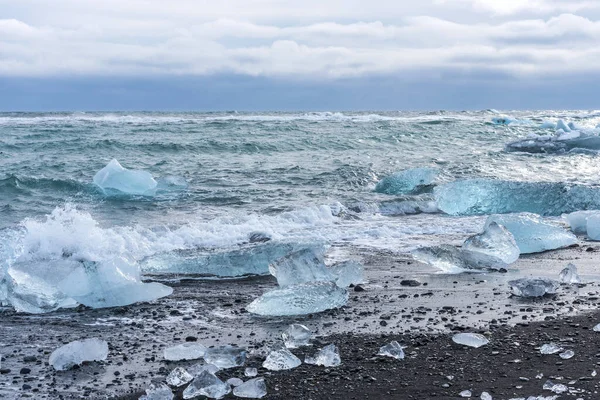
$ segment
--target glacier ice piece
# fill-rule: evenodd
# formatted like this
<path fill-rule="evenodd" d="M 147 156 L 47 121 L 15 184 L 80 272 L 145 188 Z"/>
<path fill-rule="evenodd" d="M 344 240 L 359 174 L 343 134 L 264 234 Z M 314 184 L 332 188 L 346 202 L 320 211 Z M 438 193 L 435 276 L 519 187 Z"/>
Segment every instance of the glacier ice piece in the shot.
<path fill-rule="evenodd" d="M 207 349 L 204 345 L 197 343 L 184 343 L 178 345 L 167 348 L 164 351 L 164 356 L 165 360 L 172 361 L 189 360 L 193 360 L 202 358 L 205 354 Z"/>
<path fill-rule="evenodd" d="M 130 170 L 122 167 L 116 159 L 112 159 L 106 166 L 96 173 L 92 181 L 103 190 L 106 195 L 115 195 L 124 194 L 131 195 L 154 196 L 158 184 L 151 174 L 145 171 L 137 170 Z"/>
<path fill-rule="evenodd" d="M 60 347 L 52 352 L 49 358 L 49 364 L 52 365 L 55 370 L 62 371 L 70 369 L 75 366 L 87 361 L 101 361 L 106 359 L 108 355 L 108 345 L 106 341 L 96 338 L 91 338 L 72 342 Z"/>
<path fill-rule="evenodd" d="M 199 375 L 203 372 L 206 371 L 210 373 L 215 374 L 221 370 L 222 369 L 218 367 L 215 365 L 211 364 L 207 364 L 197 363 L 199 364 L 195 364 L 188 368 L 188 372 L 194 377 Z"/>
<path fill-rule="evenodd" d="M 269 265 L 269 269 L 272 275 L 276 277 L 279 286 L 284 287 L 308 282 L 323 281 L 334 281 L 335 277 L 326 267 L 323 260 L 324 252 L 324 248 L 308 248 L 290 254 L 276 261 Z"/>
<path fill-rule="evenodd" d="M 519 258 L 520 252 L 513 235 L 504 227 L 492 221 L 490 224 L 486 226 L 484 232 L 470 237 L 463 244 L 462 248 L 466 250 L 482 253 L 498 258 L 507 264 L 513 263 Z"/>
<path fill-rule="evenodd" d="M 543 121 L 540 125 L 539 127 L 542 129 L 551 129 L 556 130 L 556 123 L 555 123 L 551 121 Z"/>
<path fill-rule="evenodd" d="M 351 285 L 355 285 L 360 284 L 364 282 L 364 268 L 362 264 L 358 262 L 353 260 L 337 263 L 328 268 L 330 273 L 335 277 L 335 283 L 340 287 L 347 287 Z"/>
<path fill-rule="evenodd" d="M 577 268 L 574 264 L 570 263 L 560 272 L 559 277 L 560 282 L 566 283 L 573 284 L 581 283 L 581 279 L 579 275 L 578 276 Z"/>
<path fill-rule="evenodd" d="M 600 332 L 600 324 L 598 324 L 593 327 L 593 331 L 598 332 Z"/>
<path fill-rule="evenodd" d="M 183 399 L 190 399 L 200 396 L 204 396 L 210 398 L 218 399 L 222 398 L 231 392 L 231 389 L 229 385 L 221 380 L 213 374 L 207 371 L 203 371 L 197 376 L 192 381 L 189 385 L 183 392 Z"/>
<path fill-rule="evenodd" d="M 307 364 L 311 364 L 323 366 L 328 367 L 333 367 L 341 365 L 341 360 L 338 348 L 333 344 L 329 344 L 321 349 L 312 357 L 306 355 L 305 362 Z"/>
<path fill-rule="evenodd" d="M 548 294 L 548 295 L 555 294 L 559 287 L 559 283 L 553 280 L 542 278 L 520 278 L 522 279 L 513 280 L 508 282 L 509 285 L 513 294 L 520 297 L 541 297 Z"/>
<path fill-rule="evenodd" d="M 508 265 L 500 259 L 486 254 L 467 250 L 448 245 L 441 245 L 430 247 L 422 247 L 415 250 L 411 253 L 416 260 L 426 263 L 445 272 L 452 273 L 467 271 L 476 271 L 497 270 L 509 267 Z"/>
<path fill-rule="evenodd" d="M 174 395 L 172 391 L 168 386 L 163 383 L 159 382 L 151 382 L 151 383 L 148 389 L 146 389 L 146 394 L 140 397 L 139 400 L 170 400 L 174 399 Z"/>
<path fill-rule="evenodd" d="M 295 368 L 301 365 L 301 360 L 288 350 L 284 348 L 280 348 L 271 351 L 263 363 L 262 366 L 267 369 L 272 371 L 287 370 Z"/>
<path fill-rule="evenodd" d="M 590 210 L 586 211 L 578 211 L 564 215 L 570 226 L 572 231 L 577 234 L 583 234 L 587 233 L 587 218 L 595 214 L 600 215 L 600 211 L 596 210 Z"/>
<path fill-rule="evenodd" d="M 309 345 L 310 340 L 311 340 L 313 335 L 309 328 L 303 325 L 299 324 L 291 324 L 282 334 L 282 338 L 284 342 L 286 348 L 296 348 Z"/>
<path fill-rule="evenodd" d="M 561 119 L 559 119 L 556 124 L 556 130 L 562 130 L 565 132 L 570 132 L 571 130 L 571 129 L 565 121 Z"/>
<path fill-rule="evenodd" d="M 488 344 L 489 340 L 483 335 L 475 333 L 460 333 L 453 335 L 452 340 L 455 343 L 470 347 L 478 348 Z"/>
<path fill-rule="evenodd" d="M 244 365 L 247 355 L 246 349 L 230 346 L 222 346 L 220 347 L 210 348 L 206 350 L 204 357 L 205 362 L 208 364 L 212 364 L 222 369 L 232 368 Z"/>
<path fill-rule="evenodd" d="M 233 391 L 234 396 L 242 398 L 260 398 L 264 397 L 267 393 L 266 384 L 264 378 L 263 377 L 252 379 L 234 388 Z"/>
<path fill-rule="evenodd" d="M 247 367 L 244 372 L 244 375 L 247 377 L 256 377 L 258 373 L 258 372 L 257 368 L 249 367 Z"/>
<path fill-rule="evenodd" d="M 293 285 L 269 291 L 253 301 L 246 307 L 247 311 L 256 314 L 266 316 L 286 316 L 301 315 L 321 312 L 330 309 L 341 307 L 347 303 L 348 299 L 348 290 L 338 287 L 334 282 L 310 282 L 297 285 Z"/>
<path fill-rule="evenodd" d="M 232 377 L 226 381 L 226 383 L 233 387 L 235 387 L 239 386 L 244 383 L 242 379 L 234 377 Z"/>
<path fill-rule="evenodd" d="M 575 354 L 573 350 L 567 350 L 559 354 L 559 357 L 562 359 L 568 359 L 572 358 Z"/>
<path fill-rule="evenodd" d="M 432 168 L 416 168 L 398 172 L 384 178 L 376 184 L 375 192 L 393 195 L 406 194 L 413 194 L 419 191 L 420 188 L 427 185 L 431 185 L 435 180 L 439 173 L 439 170 Z"/>
<path fill-rule="evenodd" d="M 169 374 L 166 379 L 167 384 L 174 387 L 179 387 L 184 385 L 188 383 L 193 380 L 194 376 L 185 369 L 181 367 L 175 367 Z"/>
<path fill-rule="evenodd" d="M 589 239 L 596 241 L 600 240 L 600 213 L 595 213 L 588 216 L 586 220 L 586 232 Z"/>
<path fill-rule="evenodd" d="M 548 390 L 558 394 L 560 394 L 568 391 L 568 387 L 566 385 L 562 384 L 553 383 L 552 381 L 548 380 L 544 383 L 543 388 L 544 390 Z"/>
<path fill-rule="evenodd" d="M 558 345 L 554 343 L 549 343 L 542 345 L 540 348 L 540 353 L 548 355 L 549 354 L 555 354 L 560 352 L 563 350 L 562 346 Z"/>
<path fill-rule="evenodd" d="M 566 230 L 560 226 L 555 225 L 545 221 L 538 215 L 527 213 L 515 214 L 495 215 L 489 216 L 486 222 L 486 228 L 493 222 L 502 225 L 512 233 L 520 250 L 521 254 L 535 253 L 540 252 L 567 247 L 577 243 L 578 239 L 573 233 Z"/>
<path fill-rule="evenodd" d="M 404 359 L 405 355 L 402 347 L 397 341 L 393 341 L 388 344 L 383 346 L 379 350 L 378 355 L 390 357 L 397 359 Z"/>
<path fill-rule="evenodd" d="M 480 400 L 493 400 L 492 396 L 487 392 L 482 392 L 480 396 Z"/>
<path fill-rule="evenodd" d="M 459 393 L 460 398 L 461 397 L 466 398 L 470 398 L 472 396 L 472 392 L 469 390 L 464 390 Z"/>

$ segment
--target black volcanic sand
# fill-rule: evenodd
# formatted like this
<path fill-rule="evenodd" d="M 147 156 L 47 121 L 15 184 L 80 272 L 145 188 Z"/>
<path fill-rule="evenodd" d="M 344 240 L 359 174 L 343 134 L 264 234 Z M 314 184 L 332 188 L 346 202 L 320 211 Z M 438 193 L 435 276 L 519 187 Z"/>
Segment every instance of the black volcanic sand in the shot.
<path fill-rule="evenodd" d="M 260 318 L 245 312 L 245 305 L 277 284 L 271 276 L 235 280 L 211 281 L 187 280 L 172 284 L 174 295 L 153 302 L 109 309 L 88 309 L 83 307 L 40 315 L 19 314 L 7 309 L 0 311 L 0 399 L 76 399 L 137 398 L 152 380 L 163 380 L 175 366 L 188 367 L 196 362 L 165 362 L 162 353 L 167 346 L 195 340 L 208 346 L 230 344 L 248 348 L 248 365 L 260 367 L 269 348 L 281 342 L 280 334 L 291 322 L 306 324 L 319 337 L 310 351 L 323 344 L 334 343 L 340 347 L 342 366 L 328 369 L 311 365 L 303 365 L 291 371 L 271 372 L 259 369 L 259 375 L 267 378 L 268 398 L 321 399 L 383 398 L 398 399 L 458 398 L 458 393 L 469 388 L 477 398 L 484 389 L 498 399 L 553 393 L 541 389 L 547 377 L 562 377 L 561 383 L 586 391 L 571 398 L 600 399 L 595 392 L 598 380 L 591 375 L 600 356 L 597 346 L 600 333 L 590 330 L 600 319 L 596 312 L 600 295 L 597 271 L 597 247 L 587 244 L 580 247 L 522 257 L 509 273 L 443 275 L 412 261 L 405 255 L 366 249 L 345 249 L 349 255 L 365 263 L 367 283 L 362 291 L 351 289 L 349 303 L 340 309 L 296 318 Z M 576 263 L 587 285 L 563 285 L 556 296 L 530 301 L 510 296 L 507 281 L 526 275 L 555 277 L 568 262 Z M 98 336 L 109 343 L 109 358 L 103 362 L 89 363 L 70 371 L 56 372 L 48 364 L 48 356 L 56 348 L 70 341 Z M 465 331 L 488 332 L 492 343 L 480 349 L 467 348 L 453 344 L 450 339 L 452 332 Z M 395 339 L 406 346 L 407 359 L 401 361 L 376 357 L 379 347 Z M 572 359 L 562 360 L 556 355 L 542 356 L 536 348 L 552 340 L 576 352 Z M 243 377 L 243 368 L 220 372 L 222 378 Z M 303 359 L 304 348 L 294 352 Z M 540 372 L 545 378 L 535 379 Z"/>

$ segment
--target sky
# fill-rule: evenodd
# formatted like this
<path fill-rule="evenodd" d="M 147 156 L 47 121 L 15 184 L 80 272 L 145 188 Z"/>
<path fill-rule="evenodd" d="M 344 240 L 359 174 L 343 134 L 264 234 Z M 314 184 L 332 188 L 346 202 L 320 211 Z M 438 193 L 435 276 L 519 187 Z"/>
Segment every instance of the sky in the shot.
<path fill-rule="evenodd" d="M 0 0 L 0 111 L 170 110 L 355 110 L 520 109 L 600 109 L 600 2 L 595 0 L 319 0 L 288 1 L 266 0 L 84 0 Z"/>

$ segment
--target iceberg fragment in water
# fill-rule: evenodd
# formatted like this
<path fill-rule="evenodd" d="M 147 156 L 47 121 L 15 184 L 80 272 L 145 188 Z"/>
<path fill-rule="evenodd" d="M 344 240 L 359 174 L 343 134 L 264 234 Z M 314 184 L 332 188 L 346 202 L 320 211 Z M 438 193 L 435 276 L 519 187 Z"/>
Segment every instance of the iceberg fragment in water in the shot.
<path fill-rule="evenodd" d="M 284 342 L 286 348 L 296 348 L 304 346 L 308 346 L 310 341 L 312 338 L 312 333 L 306 326 L 299 324 L 291 324 L 285 332 L 282 333 L 282 338 Z"/>
<path fill-rule="evenodd" d="M 301 360 L 288 350 L 284 348 L 280 348 L 282 349 L 277 349 L 270 352 L 265 360 L 262 365 L 265 368 L 269 370 L 275 371 L 292 369 L 297 367 L 301 364 Z"/>
<path fill-rule="evenodd" d="M 210 348 L 205 351 L 204 359 L 208 364 L 212 364 L 222 369 L 232 368 L 244 365 L 246 361 L 247 353 L 245 349 L 231 346 L 223 346 L 221 347 Z"/>
<path fill-rule="evenodd" d="M 130 170 L 122 167 L 116 159 L 113 159 L 102 169 L 96 173 L 93 179 L 94 183 L 98 186 L 108 195 L 116 195 L 120 194 L 133 195 L 154 196 L 158 184 L 149 172 L 138 170 Z"/>
<path fill-rule="evenodd" d="M 255 378 L 248 381 L 234 388 L 233 393 L 234 396 L 244 398 L 260 398 L 264 397 L 267 393 L 266 386 L 264 378 Z"/>
<path fill-rule="evenodd" d="M 451 273 L 467 271 L 475 271 L 498 270 L 509 267 L 506 263 L 499 258 L 482 253 L 463 249 L 448 245 L 439 245 L 441 246 L 425 247 L 419 248 L 411 252 L 413 256 L 416 260 L 426 263 L 443 271 Z"/>
<path fill-rule="evenodd" d="M 475 333 L 461 333 L 453 335 L 452 340 L 455 343 L 470 347 L 478 348 L 485 345 L 489 343 L 489 340 L 483 335 Z"/>
<path fill-rule="evenodd" d="M 261 296 L 249 304 L 246 308 L 249 312 L 260 315 L 267 316 L 284 316 L 301 315 L 321 312 L 329 309 L 341 307 L 347 303 L 348 297 L 348 293 L 346 289 L 338 287 L 334 282 L 310 282 L 308 283 L 288 286 L 284 288 L 275 289 L 265 293 Z"/>
<path fill-rule="evenodd" d="M 269 266 L 270 273 L 276 277 L 279 286 L 284 287 L 308 282 L 321 281 L 334 281 L 335 277 L 326 267 L 323 259 L 324 253 L 324 249 L 318 249 L 308 248 L 290 254 L 276 261 Z"/>
<path fill-rule="evenodd" d="M 463 244 L 463 249 L 486 254 L 499 259 L 508 264 L 515 262 L 519 257 L 520 251 L 512 234 L 504 227 L 492 221 L 490 224 L 486 226 L 484 232 L 470 237 Z"/>
<path fill-rule="evenodd" d="M 181 367 L 177 367 L 172 370 L 169 374 L 166 379 L 166 383 L 174 387 L 179 387 L 184 385 L 192 381 L 194 377 L 187 371 Z"/>
<path fill-rule="evenodd" d="M 376 192 L 381 193 L 394 195 L 405 194 L 412 194 L 419 191 L 420 188 L 427 185 L 431 185 L 435 180 L 439 173 L 439 170 L 432 168 L 416 168 L 398 172 L 386 177 L 377 183 L 375 190 Z"/>
<path fill-rule="evenodd" d="M 570 263 L 560 272 L 559 276 L 559 280 L 564 283 L 574 284 L 581 283 L 581 279 L 579 275 L 578 276 L 577 268 L 574 264 Z"/>
<path fill-rule="evenodd" d="M 312 357 L 306 355 L 305 362 L 307 364 L 311 364 L 323 366 L 328 367 L 333 367 L 341 365 L 341 360 L 338 348 L 333 344 L 329 344 L 321 349 Z"/>
<path fill-rule="evenodd" d="M 207 349 L 204 345 L 197 343 L 186 343 L 174 346 L 164 349 L 164 356 L 165 360 L 172 361 L 189 360 L 193 360 L 202 358 L 205 354 Z"/>
<path fill-rule="evenodd" d="M 556 293 L 559 287 L 558 282 L 549 279 L 541 278 L 521 278 L 521 279 L 509 281 L 508 283 L 514 295 L 522 297 L 541 297 L 548 294 L 550 295 Z"/>
<path fill-rule="evenodd" d="M 203 396 L 210 398 L 218 399 L 222 398 L 231 392 L 231 389 L 229 385 L 221 380 L 213 374 L 207 371 L 203 371 L 200 375 L 196 376 L 186 389 L 183 392 L 183 399 L 191 399 L 196 397 Z"/>
<path fill-rule="evenodd" d="M 67 370 L 86 361 L 101 361 L 106 359 L 108 355 L 108 345 L 106 341 L 96 338 L 92 338 L 79 341 L 74 341 L 58 348 L 52 352 L 49 358 L 49 364 L 52 365 L 55 370 L 62 371 Z"/>
<path fill-rule="evenodd" d="M 335 277 L 335 283 L 340 287 L 347 287 L 351 285 L 355 285 L 360 284 L 364 282 L 364 268 L 362 264 L 358 262 L 353 260 L 337 263 L 328 268 L 330 273 Z"/>
<path fill-rule="evenodd" d="M 405 355 L 402 347 L 397 341 L 393 341 L 388 344 L 380 348 L 378 354 L 379 355 L 390 357 L 397 359 L 404 359 Z"/>
<path fill-rule="evenodd" d="M 174 397 L 174 395 L 169 387 L 163 383 L 159 382 L 152 382 L 149 387 L 146 391 L 146 395 L 141 396 L 138 400 L 172 400 Z"/>

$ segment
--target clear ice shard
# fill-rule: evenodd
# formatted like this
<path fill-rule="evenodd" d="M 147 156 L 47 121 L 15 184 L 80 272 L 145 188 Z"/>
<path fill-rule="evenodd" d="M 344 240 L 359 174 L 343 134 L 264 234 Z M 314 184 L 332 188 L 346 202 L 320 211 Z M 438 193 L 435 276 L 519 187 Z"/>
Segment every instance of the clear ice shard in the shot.
<path fill-rule="evenodd" d="M 190 342 L 192 343 L 185 343 L 170 347 L 164 350 L 164 358 L 169 361 L 192 360 L 203 358 L 207 349 L 204 345 L 197 343 Z"/>
<path fill-rule="evenodd" d="M 167 384 L 174 387 L 179 387 L 184 385 L 192 381 L 194 377 L 185 369 L 181 367 L 175 367 L 169 374 L 166 379 Z"/>
<path fill-rule="evenodd" d="M 293 285 L 268 291 L 261 296 L 250 303 L 245 310 L 258 315 L 267 316 L 286 316 L 301 315 L 317 313 L 330 309 L 342 307 L 348 302 L 348 290 L 338 287 L 334 282 L 310 282 L 297 285 Z"/>
<path fill-rule="evenodd" d="M 122 167 L 116 159 L 112 159 L 106 166 L 96 173 L 92 181 L 103 190 L 106 195 L 117 195 L 122 194 L 131 195 L 154 196 L 158 184 L 151 174 L 145 171 L 137 170 L 130 170 Z"/>
<path fill-rule="evenodd" d="M 466 398 L 470 398 L 472 396 L 472 392 L 469 390 L 464 390 L 459 393 L 460 398 L 461 397 Z"/>
<path fill-rule="evenodd" d="M 513 294 L 520 297 L 541 297 L 545 295 L 551 295 L 556 293 L 559 287 L 559 283 L 556 281 L 544 278 L 521 278 L 521 279 L 509 281 L 508 283 Z"/>
<path fill-rule="evenodd" d="M 578 211 L 574 212 L 564 215 L 567 220 L 572 231 L 577 234 L 587 234 L 587 221 L 588 217 L 596 214 L 600 215 L 600 211 L 596 210 L 591 210 L 589 211 Z"/>
<path fill-rule="evenodd" d="M 508 264 L 514 263 L 519 258 L 520 252 L 513 235 L 504 227 L 494 222 L 492 222 L 485 227 L 484 232 L 470 237 L 465 241 L 462 247 L 463 249 L 486 254 L 499 259 Z"/>
<path fill-rule="evenodd" d="M 579 275 L 578 276 L 577 268 L 574 264 L 570 263 L 560 272 L 559 277 L 560 282 L 571 284 L 576 284 L 581 283 L 581 279 Z"/>
<path fill-rule="evenodd" d="M 232 377 L 226 381 L 226 383 L 233 387 L 236 387 L 244 383 L 242 379 L 234 377 Z"/>
<path fill-rule="evenodd" d="M 548 390 L 558 394 L 561 394 L 568 391 L 568 387 L 566 385 L 562 384 L 553 383 L 552 381 L 548 380 L 544 383 L 543 388 L 544 390 Z"/>
<path fill-rule="evenodd" d="M 593 331 L 598 332 L 600 332 L 600 324 L 598 324 L 593 327 Z"/>
<path fill-rule="evenodd" d="M 286 348 L 296 348 L 309 345 L 313 335 L 309 328 L 303 325 L 299 324 L 291 324 L 282 334 L 282 338 L 284 342 Z"/>
<path fill-rule="evenodd" d="M 600 213 L 595 213 L 588 216 L 586 220 L 586 232 L 589 239 L 596 241 L 600 241 Z"/>
<path fill-rule="evenodd" d="M 244 375 L 247 377 L 256 377 L 258 373 L 258 372 L 257 368 L 249 367 L 247 367 L 244 372 Z"/>
<path fill-rule="evenodd" d="M 174 395 L 169 387 L 163 383 L 159 382 L 151 382 L 150 387 L 146 390 L 146 394 L 140 397 L 139 400 L 170 400 L 174 399 Z"/>
<path fill-rule="evenodd" d="M 413 257 L 417 260 L 428 264 L 445 272 L 452 273 L 467 271 L 478 271 L 497 270 L 507 268 L 508 264 L 496 257 L 481 253 L 463 249 L 448 245 L 439 245 L 441 246 L 425 247 L 419 248 L 411 252 Z"/>
<path fill-rule="evenodd" d="M 288 350 L 284 348 L 280 348 L 271 351 L 263 363 L 262 366 L 267 369 L 272 371 L 287 370 L 295 368 L 301 365 L 301 360 Z"/>
<path fill-rule="evenodd" d="M 195 364 L 188 368 L 188 372 L 193 376 L 197 376 L 201 374 L 202 372 L 206 371 L 210 373 L 215 374 L 221 370 L 222 369 L 218 367 L 215 365 L 211 364 L 207 364 L 197 363 L 199 364 Z"/>
<path fill-rule="evenodd" d="M 335 283 L 340 287 L 348 287 L 351 285 L 355 285 L 360 284 L 364 282 L 364 268 L 362 264 L 358 262 L 353 260 L 337 263 L 328 268 L 329 272 L 335 277 Z"/>
<path fill-rule="evenodd" d="M 306 355 L 305 362 L 307 364 L 311 364 L 323 366 L 328 367 L 333 367 L 341 365 L 341 360 L 338 348 L 333 344 L 329 344 L 321 349 L 312 357 Z"/>
<path fill-rule="evenodd" d="M 421 187 L 433 184 L 440 171 L 433 168 L 416 168 L 398 172 L 384 178 L 376 184 L 375 192 L 393 195 L 408 194 L 418 193 Z"/>
<path fill-rule="evenodd" d="M 580 210 L 600 208 L 600 188 L 580 185 L 571 185 L 564 183 L 532 182 L 508 181 L 485 179 L 471 179 L 467 180 L 459 180 L 436 187 L 434 193 L 438 208 L 449 215 L 471 215 L 498 214 L 526 212 L 549 216 L 555 216 Z"/>
<path fill-rule="evenodd" d="M 49 358 L 49 364 L 52 365 L 55 370 L 62 371 L 70 369 L 75 366 L 87 361 L 101 361 L 106 359 L 108 355 L 108 345 L 106 341 L 96 338 L 91 338 L 78 341 L 74 341 L 58 348 L 52 352 Z"/>
<path fill-rule="evenodd" d="M 527 213 L 519 214 L 493 215 L 487 218 L 486 226 L 488 226 L 493 222 L 502 225 L 512 233 L 520 250 L 521 254 L 535 253 L 567 247 L 578 243 L 578 239 L 573 233 L 566 230 L 560 226 L 552 224 L 543 220 L 539 215 Z"/>
<path fill-rule="evenodd" d="M 548 355 L 549 354 L 555 354 L 560 352 L 563 350 L 562 346 L 552 343 L 547 343 L 549 344 L 545 344 L 540 347 L 540 353 Z"/>
<path fill-rule="evenodd" d="M 290 254 L 276 261 L 269 265 L 269 269 L 272 275 L 275 276 L 280 287 L 284 287 L 308 282 L 323 281 L 334 281 L 335 277 L 327 268 L 323 260 L 324 252 L 324 248 L 308 248 Z"/>
<path fill-rule="evenodd" d="M 559 354 L 559 357 L 562 359 L 568 359 L 572 358 L 575 354 L 573 350 L 567 350 Z"/>
<path fill-rule="evenodd" d="M 402 347 L 397 341 L 393 341 L 388 344 L 383 346 L 379 350 L 378 355 L 390 357 L 397 359 L 404 359 L 405 355 Z"/>
<path fill-rule="evenodd" d="M 201 396 L 204 396 L 209 398 L 218 399 L 222 398 L 231 392 L 231 389 L 229 385 L 221 380 L 213 374 L 207 371 L 203 371 L 197 376 L 194 379 L 183 392 L 183 399 L 190 399 Z"/>
<path fill-rule="evenodd" d="M 234 396 L 242 398 L 260 398 L 264 397 L 267 393 L 266 384 L 264 378 L 261 377 L 252 379 L 234 388 L 233 391 Z"/>
<path fill-rule="evenodd" d="M 488 344 L 489 340 L 483 335 L 475 333 L 460 333 L 453 335 L 452 340 L 455 343 L 470 347 L 478 348 Z"/>
<path fill-rule="evenodd" d="M 244 365 L 246 361 L 247 353 L 245 349 L 231 346 L 224 346 L 207 349 L 204 355 L 204 359 L 207 364 L 212 364 L 222 369 L 225 369 L 237 367 Z"/>
<path fill-rule="evenodd" d="M 482 392 L 480 396 L 480 400 L 493 400 L 492 396 L 487 392 Z"/>

